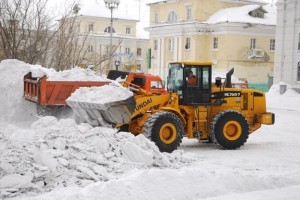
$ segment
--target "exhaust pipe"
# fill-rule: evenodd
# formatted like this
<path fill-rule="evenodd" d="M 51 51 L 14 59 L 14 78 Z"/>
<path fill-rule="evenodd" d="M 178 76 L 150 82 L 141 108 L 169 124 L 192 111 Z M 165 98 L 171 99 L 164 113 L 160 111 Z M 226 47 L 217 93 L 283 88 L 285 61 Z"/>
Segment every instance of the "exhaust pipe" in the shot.
<path fill-rule="evenodd" d="M 234 68 L 233 68 L 227 72 L 226 75 L 226 80 L 225 87 L 228 88 L 232 88 L 231 76 L 232 76 L 234 72 Z"/>

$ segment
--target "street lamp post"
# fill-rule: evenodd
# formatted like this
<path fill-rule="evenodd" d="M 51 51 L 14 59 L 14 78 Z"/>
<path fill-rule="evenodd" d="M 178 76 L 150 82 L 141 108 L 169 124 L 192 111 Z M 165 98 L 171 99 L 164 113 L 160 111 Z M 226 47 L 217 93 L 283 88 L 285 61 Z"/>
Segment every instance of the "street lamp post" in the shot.
<path fill-rule="evenodd" d="M 120 1 L 121 0 L 104 0 L 105 5 L 109 10 L 110 8 L 111 13 L 110 22 L 110 48 L 109 55 L 110 53 L 109 58 L 109 68 L 112 69 L 113 69 L 112 60 L 112 38 L 113 34 L 112 36 L 113 30 L 113 10 L 118 8 Z"/>

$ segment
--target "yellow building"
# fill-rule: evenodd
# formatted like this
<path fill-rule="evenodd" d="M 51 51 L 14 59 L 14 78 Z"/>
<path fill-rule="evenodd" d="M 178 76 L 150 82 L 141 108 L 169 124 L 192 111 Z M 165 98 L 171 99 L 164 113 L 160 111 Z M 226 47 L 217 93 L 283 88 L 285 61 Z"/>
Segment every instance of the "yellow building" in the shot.
<path fill-rule="evenodd" d="M 150 7 L 150 26 L 146 28 L 150 35 L 150 44 L 152 51 L 152 64 L 150 72 L 162 76 L 166 81 L 167 71 L 167 63 L 174 61 L 190 61 L 194 60 L 199 61 L 212 61 L 214 71 L 226 71 L 234 67 L 236 77 L 247 79 L 251 87 L 254 87 L 258 89 L 267 90 L 270 82 L 272 82 L 274 61 L 275 39 L 276 9 L 275 6 L 267 5 L 249 0 L 245 1 L 223 0 L 163 0 L 148 4 Z"/>

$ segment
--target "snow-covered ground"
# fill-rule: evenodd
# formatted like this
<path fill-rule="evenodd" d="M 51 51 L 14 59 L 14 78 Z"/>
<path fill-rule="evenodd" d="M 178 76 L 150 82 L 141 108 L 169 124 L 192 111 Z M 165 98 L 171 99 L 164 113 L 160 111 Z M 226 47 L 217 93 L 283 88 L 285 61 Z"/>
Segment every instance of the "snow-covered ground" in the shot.
<path fill-rule="evenodd" d="M 92 127 L 87 124 L 76 124 L 72 118 L 60 119 L 51 116 L 41 117 L 36 115 L 36 104 L 23 100 L 22 94 L 23 88 L 22 81 L 25 74 L 29 71 L 39 74 L 48 74 L 48 78 L 57 76 L 57 72 L 37 66 L 33 66 L 14 60 L 5 60 L 0 63 L 0 151 L 0 199 L 35 200 L 50 200 L 63 199 L 67 200 L 130 199 L 172 199 L 176 200 L 189 199 L 216 199 L 220 200 L 229 199 L 265 199 L 300 199 L 300 95 L 289 89 L 285 94 L 280 95 L 278 86 L 273 86 L 267 96 L 268 110 L 276 114 L 276 123 L 271 126 L 264 126 L 250 136 L 247 143 L 240 150 L 220 150 L 216 145 L 185 139 L 179 149 L 171 154 L 160 153 L 154 144 L 141 135 L 137 137 L 125 132 L 119 133 L 114 129 L 103 127 Z"/>

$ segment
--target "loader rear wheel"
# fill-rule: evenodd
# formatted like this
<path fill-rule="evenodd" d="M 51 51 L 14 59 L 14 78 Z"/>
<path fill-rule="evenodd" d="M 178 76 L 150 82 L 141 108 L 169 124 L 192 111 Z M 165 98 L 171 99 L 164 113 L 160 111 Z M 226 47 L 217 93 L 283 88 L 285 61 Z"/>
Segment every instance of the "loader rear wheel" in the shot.
<path fill-rule="evenodd" d="M 247 140 L 250 132 L 249 131 L 249 126 L 248 122 L 244 116 L 240 113 L 236 111 L 231 110 L 227 110 L 217 114 L 211 124 L 211 127 L 210 136 L 212 139 L 212 141 L 220 146 L 224 149 L 236 149 L 242 146 Z"/>
<path fill-rule="evenodd" d="M 149 117 L 144 126 L 144 135 L 155 143 L 158 147 L 161 152 L 172 152 L 177 149 L 177 148 L 180 144 L 181 143 L 184 131 L 183 125 L 182 125 L 181 121 L 178 116 L 173 113 L 169 112 L 158 112 Z"/>

